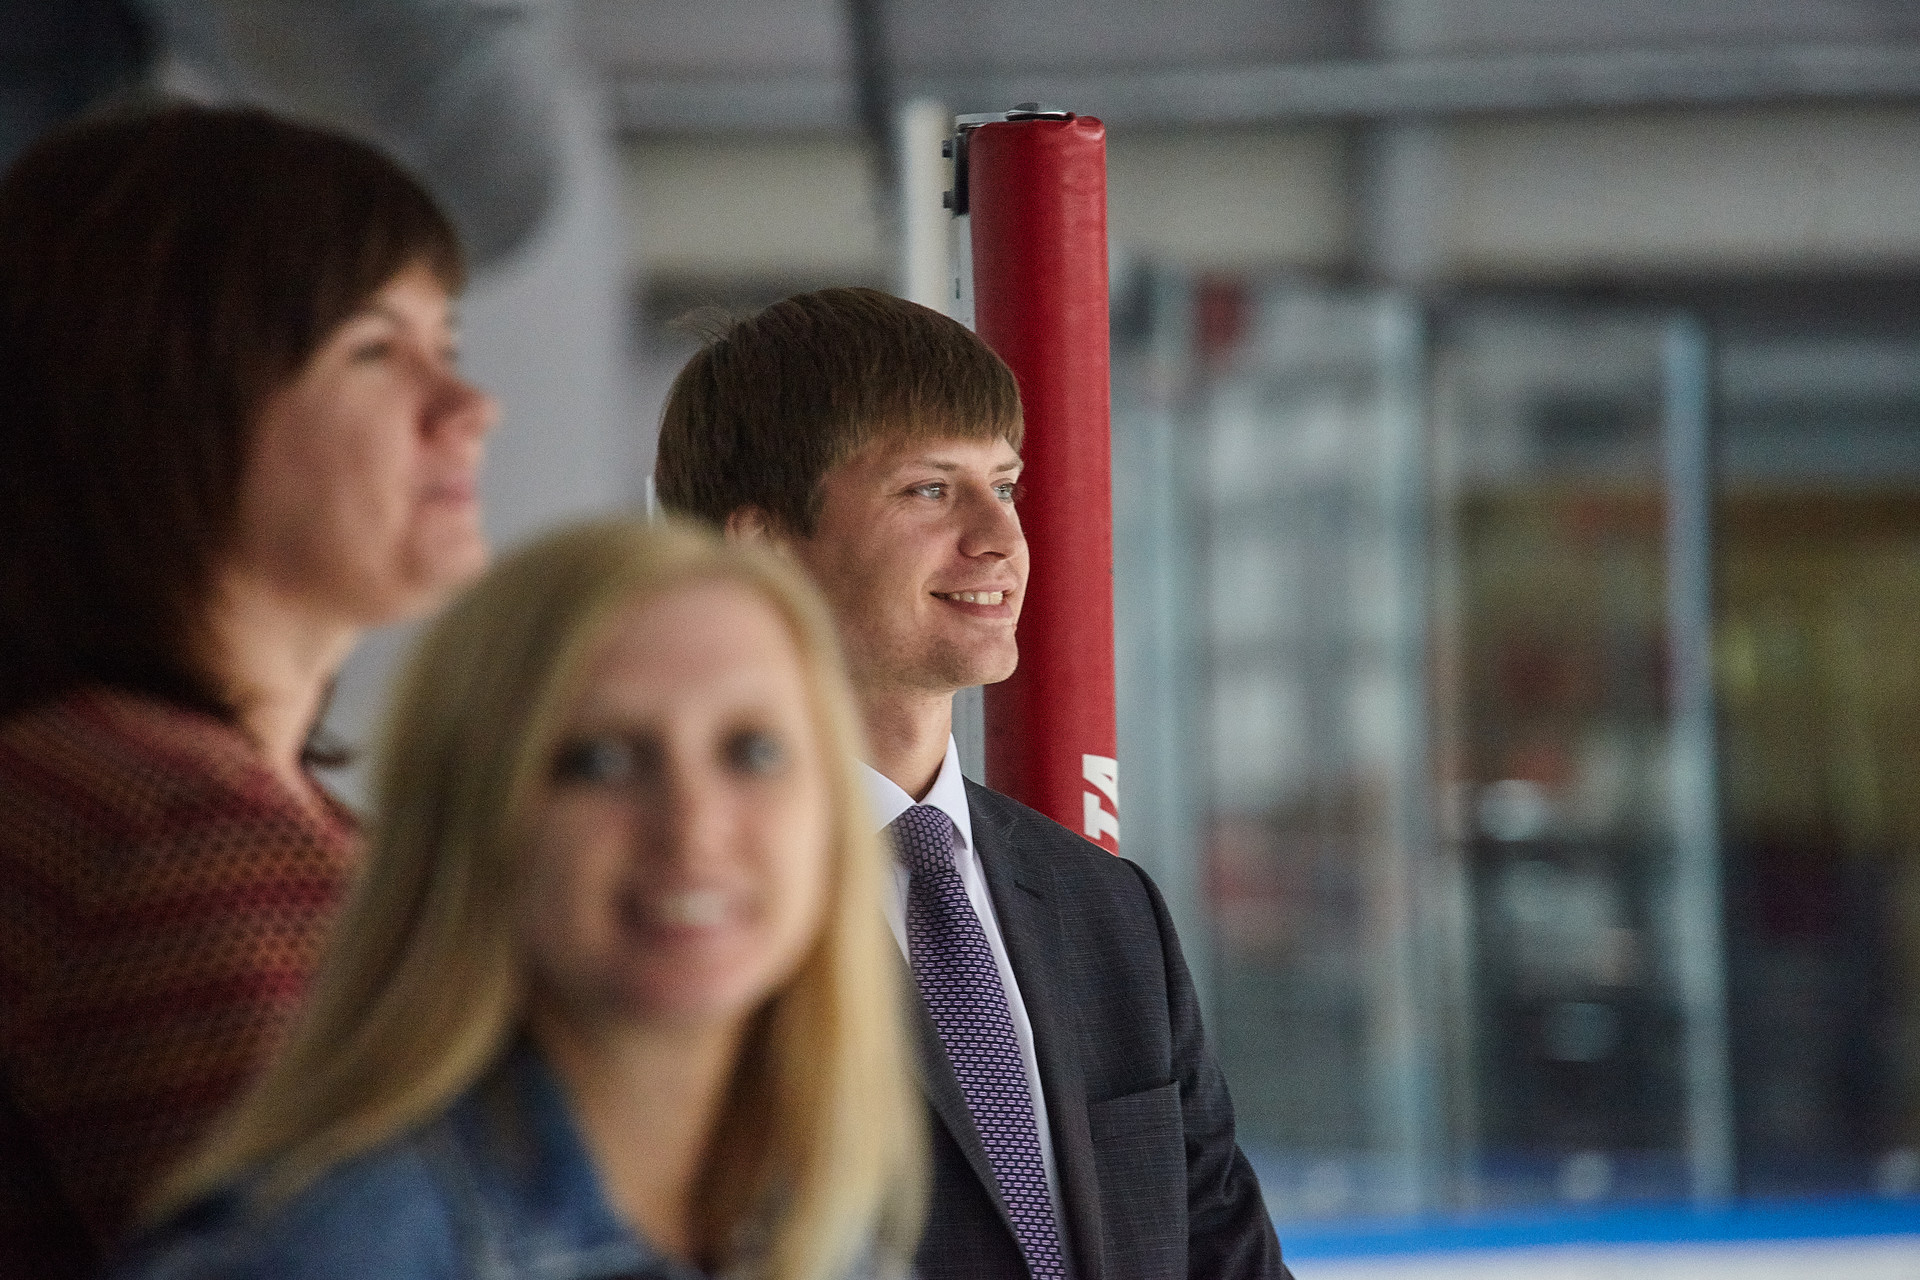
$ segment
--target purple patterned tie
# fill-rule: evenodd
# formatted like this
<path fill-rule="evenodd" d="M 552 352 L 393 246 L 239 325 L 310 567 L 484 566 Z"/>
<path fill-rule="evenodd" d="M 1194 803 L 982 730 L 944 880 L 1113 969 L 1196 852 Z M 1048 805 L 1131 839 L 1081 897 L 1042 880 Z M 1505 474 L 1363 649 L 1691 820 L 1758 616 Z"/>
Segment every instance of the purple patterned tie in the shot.
<path fill-rule="evenodd" d="M 952 819 L 933 805 L 915 805 L 890 824 L 900 860 L 910 871 L 906 918 L 909 958 L 916 983 L 947 1053 L 993 1169 L 1019 1245 L 1034 1280 L 1065 1280 L 1066 1272 L 1046 1180 L 1033 1103 L 1005 991 L 982 925 L 955 866 Z"/>

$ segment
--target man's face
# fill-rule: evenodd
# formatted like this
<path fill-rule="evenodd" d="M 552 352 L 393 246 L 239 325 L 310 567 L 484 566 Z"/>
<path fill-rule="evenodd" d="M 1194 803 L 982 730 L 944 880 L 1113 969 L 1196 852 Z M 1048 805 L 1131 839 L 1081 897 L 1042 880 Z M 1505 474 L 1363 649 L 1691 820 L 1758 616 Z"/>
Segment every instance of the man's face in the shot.
<path fill-rule="evenodd" d="M 823 477 L 819 520 L 811 537 L 786 539 L 786 545 L 811 574 L 835 613 L 855 685 L 863 695 L 886 690 L 940 694 L 1008 678 L 1017 664 L 1016 628 L 1028 575 L 1028 550 L 1013 500 L 1022 461 L 1002 439 L 940 439 L 876 442 Z"/>

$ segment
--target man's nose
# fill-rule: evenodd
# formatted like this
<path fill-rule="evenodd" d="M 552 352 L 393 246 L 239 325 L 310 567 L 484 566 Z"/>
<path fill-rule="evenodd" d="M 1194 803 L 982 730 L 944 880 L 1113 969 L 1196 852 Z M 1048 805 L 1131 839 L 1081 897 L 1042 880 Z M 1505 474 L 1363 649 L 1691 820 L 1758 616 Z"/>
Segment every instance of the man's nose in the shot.
<path fill-rule="evenodd" d="M 966 526 L 963 532 L 961 550 L 965 555 L 1004 558 L 1014 555 L 1024 540 L 1016 509 L 988 487 L 982 492 L 971 495 L 965 507 Z"/>

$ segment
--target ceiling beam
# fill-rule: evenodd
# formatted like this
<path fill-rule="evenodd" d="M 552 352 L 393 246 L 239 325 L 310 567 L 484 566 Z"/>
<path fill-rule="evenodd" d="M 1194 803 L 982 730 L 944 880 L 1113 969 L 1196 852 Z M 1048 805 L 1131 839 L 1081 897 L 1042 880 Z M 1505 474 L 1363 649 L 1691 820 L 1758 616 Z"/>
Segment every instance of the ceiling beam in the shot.
<path fill-rule="evenodd" d="M 1816 102 L 1920 101 L 1920 42 L 1633 50 L 1332 61 L 1231 68 L 930 75 L 900 70 L 899 97 L 933 97 L 960 111 L 999 109 L 1021 100 L 1042 100 L 1135 127 L 1194 127 L 1406 120 L 1670 107 L 1714 107 Z M 669 78 L 614 72 L 612 78 L 615 123 L 629 133 L 838 132 L 856 128 L 856 94 L 846 78 L 819 75 Z"/>

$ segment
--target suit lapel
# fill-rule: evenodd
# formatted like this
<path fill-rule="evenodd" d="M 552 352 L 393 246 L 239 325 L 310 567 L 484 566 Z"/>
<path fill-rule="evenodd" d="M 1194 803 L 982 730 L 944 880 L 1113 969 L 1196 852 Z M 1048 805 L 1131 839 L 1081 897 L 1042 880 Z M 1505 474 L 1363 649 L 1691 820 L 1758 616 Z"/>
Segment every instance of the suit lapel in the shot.
<path fill-rule="evenodd" d="M 1052 868 L 1044 857 L 1030 856 L 1014 838 L 1019 821 L 996 818 L 969 795 L 973 835 L 1006 946 L 1033 1033 L 1076 1272 L 1083 1280 L 1099 1280 L 1104 1268 L 1101 1251 L 1102 1221 L 1075 1023 L 1059 945 L 1062 932 L 1055 899 Z"/>

